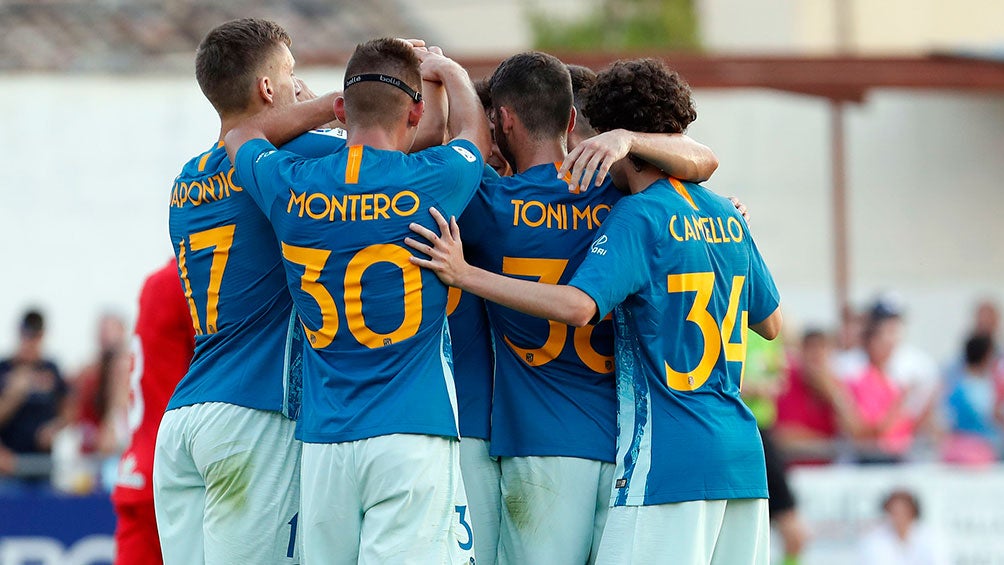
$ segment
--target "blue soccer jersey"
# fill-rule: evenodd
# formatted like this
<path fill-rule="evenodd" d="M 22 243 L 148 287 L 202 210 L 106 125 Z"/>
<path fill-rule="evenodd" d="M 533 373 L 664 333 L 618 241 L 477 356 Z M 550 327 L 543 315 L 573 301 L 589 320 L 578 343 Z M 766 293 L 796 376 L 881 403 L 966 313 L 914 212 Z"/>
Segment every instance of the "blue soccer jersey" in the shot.
<path fill-rule="evenodd" d="M 269 218 L 279 239 L 289 287 L 307 337 L 303 361 L 303 403 L 298 435 L 305 442 L 336 443 L 402 432 L 457 437 L 456 409 L 446 316 L 447 289 L 433 274 L 410 263 L 411 251 L 403 242 L 412 221 L 434 228 L 428 209 L 434 206 L 446 215 L 459 215 L 479 184 L 483 163 L 476 147 L 465 139 L 411 154 L 359 146 L 347 147 L 323 159 L 305 159 L 275 148 L 265 140 L 251 140 L 239 149 L 236 161 L 237 178 Z"/>
<path fill-rule="evenodd" d="M 610 322 L 579 329 L 561 323 L 539 319 L 489 302 L 487 306 L 496 353 L 496 365 L 492 414 L 491 454 L 497 456 L 566 456 L 614 462 L 616 419 L 615 381 L 613 374 L 613 330 Z M 558 163 L 538 165 L 512 177 L 485 176 L 482 186 L 462 220 L 462 234 L 470 263 L 497 273 L 552 284 L 566 283 L 585 255 L 598 227 L 620 195 L 608 184 L 580 194 L 569 193 L 566 182 L 556 177 Z"/>
<path fill-rule="evenodd" d="M 586 258 L 570 282 L 593 298 L 601 315 L 613 310 L 617 331 L 618 417 L 619 431 L 613 505 L 651 505 L 686 501 L 767 497 L 764 453 L 755 419 L 739 397 L 748 323 L 759 323 L 772 314 L 779 304 L 778 292 L 741 216 L 730 202 L 701 187 L 671 179 L 658 181 L 642 192 L 621 199 L 603 225 Z"/>
<path fill-rule="evenodd" d="M 284 380 L 284 354 L 293 354 L 286 350 L 292 303 L 287 290 L 276 238 L 266 218 L 236 180 L 223 144 L 219 142 L 213 149 L 189 161 L 174 182 L 170 203 L 169 230 L 196 335 L 195 352 L 188 372 L 176 389 L 168 405 L 168 409 L 204 402 L 222 402 L 255 409 L 277 411 L 294 417 L 298 399 L 285 393 L 289 387 Z M 340 130 L 307 132 L 285 146 L 301 155 L 322 156 L 344 147 L 344 132 Z"/>
<path fill-rule="evenodd" d="M 447 308 L 448 320 L 452 342 L 454 371 L 459 414 L 459 430 L 462 437 L 490 440 L 490 422 L 494 365 L 494 354 L 484 301 L 478 296 L 450 287 Z"/>

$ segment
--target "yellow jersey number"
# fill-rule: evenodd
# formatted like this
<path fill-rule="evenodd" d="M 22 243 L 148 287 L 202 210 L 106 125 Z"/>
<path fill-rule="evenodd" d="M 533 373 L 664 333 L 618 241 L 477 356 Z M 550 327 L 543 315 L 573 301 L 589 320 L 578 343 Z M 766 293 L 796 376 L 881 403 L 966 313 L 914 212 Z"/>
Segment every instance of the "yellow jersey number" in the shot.
<path fill-rule="evenodd" d="M 421 269 L 409 262 L 410 252 L 401 246 L 390 244 L 369 245 L 355 254 L 347 264 L 343 279 L 345 314 L 348 330 L 358 342 L 371 349 L 378 348 L 408 339 L 417 333 L 422 321 L 422 286 Z M 387 262 L 401 269 L 404 285 L 404 317 L 398 328 L 388 333 L 378 333 L 367 326 L 363 314 L 361 281 L 364 273 L 370 267 L 381 262 Z M 332 251 L 308 248 L 282 243 L 282 254 L 287 261 L 305 267 L 300 280 L 300 288 L 312 297 L 319 307 L 321 314 L 321 327 L 313 329 L 303 324 L 308 341 L 314 349 L 322 349 L 331 344 L 339 330 L 339 320 L 336 303 L 327 289 L 319 280 Z"/>
<path fill-rule="evenodd" d="M 665 361 L 666 381 L 670 388 L 681 391 L 695 391 L 707 381 L 723 349 L 727 360 L 743 363 L 741 375 L 744 374 L 747 342 L 748 312 L 744 310 L 741 315 L 740 337 L 739 342 L 732 342 L 731 338 L 739 315 L 739 301 L 745 280 L 745 276 L 733 276 L 730 294 L 726 314 L 720 326 L 708 309 L 714 290 L 715 275 L 713 272 L 674 274 L 668 275 L 667 287 L 669 293 L 696 292 L 695 299 L 685 320 L 698 326 L 703 339 L 703 353 L 696 367 L 678 372 Z"/>
<path fill-rule="evenodd" d="M 195 331 L 197 335 L 216 333 L 220 288 L 234 237 L 235 225 L 226 225 L 191 234 L 187 239 L 183 238 L 179 241 L 178 265 Z M 205 328 L 202 326 L 193 294 L 192 284 L 189 279 L 187 263 L 187 254 L 211 248 L 213 253 L 206 295 L 206 315 Z"/>
<path fill-rule="evenodd" d="M 549 327 L 548 335 L 543 345 L 537 348 L 521 347 L 517 345 L 507 336 L 502 336 L 505 342 L 527 365 L 535 367 L 545 365 L 558 357 L 566 345 L 569 326 L 555 321 L 548 321 Z M 534 277 L 541 283 L 557 285 L 569 261 L 563 259 L 520 258 L 503 257 L 502 273 L 507 274 Z M 611 373 L 615 367 L 613 357 L 602 355 L 595 351 L 591 343 L 591 337 L 595 326 L 588 325 L 584 327 L 574 329 L 572 343 L 575 352 L 583 364 L 595 372 L 603 374 Z"/>

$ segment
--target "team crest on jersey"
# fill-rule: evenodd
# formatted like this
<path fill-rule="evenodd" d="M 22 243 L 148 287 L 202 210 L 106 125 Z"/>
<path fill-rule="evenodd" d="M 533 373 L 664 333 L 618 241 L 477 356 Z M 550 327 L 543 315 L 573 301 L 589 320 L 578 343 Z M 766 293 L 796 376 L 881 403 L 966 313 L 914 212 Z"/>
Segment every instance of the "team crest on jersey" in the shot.
<path fill-rule="evenodd" d="M 590 253 L 596 254 L 602 256 L 606 255 L 607 250 L 602 247 L 604 245 L 609 241 L 607 235 L 602 235 L 593 242 L 590 248 Z"/>
<path fill-rule="evenodd" d="M 477 160 L 475 156 L 470 151 L 463 147 L 455 145 L 451 147 L 466 160 L 469 162 L 473 163 Z"/>

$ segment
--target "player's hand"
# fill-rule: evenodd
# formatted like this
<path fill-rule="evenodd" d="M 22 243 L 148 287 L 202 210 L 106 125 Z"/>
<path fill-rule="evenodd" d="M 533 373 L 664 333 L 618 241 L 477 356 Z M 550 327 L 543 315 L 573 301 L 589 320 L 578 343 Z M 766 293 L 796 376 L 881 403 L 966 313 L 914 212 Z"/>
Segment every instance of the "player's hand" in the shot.
<path fill-rule="evenodd" d="M 617 129 L 602 133 L 582 142 L 568 154 L 558 172 L 558 178 L 568 182 L 570 192 L 578 193 L 586 190 L 595 173 L 595 186 L 600 186 L 607 174 L 612 164 L 628 155 L 632 146 L 631 133 L 622 129 Z"/>
<path fill-rule="evenodd" d="M 306 84 L 303 80 L 298 77 L 294 77 L 295 84 L 297 89 L 296 96 L 297 102 L 305 102 L 317 98 L 317 96 Z"/>
<path fill-rule="evenodd" d="M 733 196 L 728 198 L 743 217 L 746 222 L 749 223 L 750 219 L 749 209 L 736 197 Z"/>
<path fill-rule="evenodd" d="M 425 50 L 417 49 L 414 52 L 421 62 L 421 72 L 423 80 L 438 82 L 443 82 L 444 75 L 450 72 L 455 72 L 460 67 L 458 63 L 443 55 L 442 51 L 439 47 L 433 46 Z"/>
<path fill-rule="evenodd" d="M 414 222 L 408 226 L 412 231 L 432 244 L 423 243 L 410 237 L 405 239 L 405 243 L 413 249 L 429 257 L 429 260 L 414 256 L 410 257 L 411 263 L 430 270 L 434 272 L 444 284 L 451 286 L 458 286 L 464 272 L 469 266 L 464 259 L 459 227 L 453 216 L 448 223 L 442 214 L 436 208 L 430 208 L 430 212 L 437 225 L 441 235 L 437 235 L 434 231 Z"/>

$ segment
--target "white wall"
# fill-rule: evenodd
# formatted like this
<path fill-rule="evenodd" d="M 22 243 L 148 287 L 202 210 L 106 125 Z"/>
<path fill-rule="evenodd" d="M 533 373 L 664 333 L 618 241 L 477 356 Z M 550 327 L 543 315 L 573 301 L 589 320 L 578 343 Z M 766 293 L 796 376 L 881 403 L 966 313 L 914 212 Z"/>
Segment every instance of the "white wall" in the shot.
<path fill-rule="evenodd" d="M 49 350 L 70 369 L 85 361 L 93 347 L 93 327 L 100 311 L 110 307 L 134 317 L 137 293 L 144 276 L 172 256 L 166 227 L 168 189 L 183 162 L 209 147 L 217 138 L 217 119 L 191 77 L 75 77 L 7 75 L 0 96 L 0 242 L 4 264 L 0 285 L 0 353 L 14 348 L 16 323 L 26 305 L 41 305 L 50 318 Z M 942 360 L 958 346 L 973 301 L 984 293 L 1004 301 L 1004 233 L 1000 211 L 1004 209 L 1004 163 L 999 156 L 1004 140 L 1004 99 L 945 93 L 925 94 L 885 91 L 848 110 L 848 146 L 853 297 L 861 303 L 882 288 L 898 289 L 908 302 L 910 339 Z M 752 208 L 754 233 L 779 281 L 789 320 L 825 324 L 833 323 L 828 128 L 828 104 L 814 98 L 763 91 L 698 91 L 699 119 L 689 133 L 715 149 L 723 164 L 709 185 L 720 192 L 740 195 Z M 309 69 L 300 72 L 318 93 L 341 83 L 339 72 Z"/>

